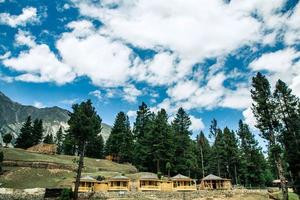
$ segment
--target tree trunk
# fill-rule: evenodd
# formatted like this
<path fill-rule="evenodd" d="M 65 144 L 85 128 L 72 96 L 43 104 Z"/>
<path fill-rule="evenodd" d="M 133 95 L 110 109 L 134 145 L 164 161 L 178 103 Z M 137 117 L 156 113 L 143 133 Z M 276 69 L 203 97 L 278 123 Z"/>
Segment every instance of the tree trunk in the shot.
<path fill-rule="evenodd" d="M 78 166 L 76 179 L 74 193 L 74 200 L 77 200 L 78 198 L 78 191 L 80 183 L 81 173 L 84 163 L 84 154 L 86 145 L 85 142 L 83 142 L 80 153 L 79 163 Z"/>
<path fill-rule="evenodd" d="M 235 184 L 238 185 L 238 178 L 237 173 L 236 164 L 234 164 L 235 180 Z"/>
<path fill-rule="evenodd" d="M 170 169 L 168 169 L 168 178 L 170 178 Z"/>
<path fill-rule="evenodd" d="M 157 173 L 160 172 L 160 161 L 161 160 L 157 159 L 157 164 L 156 162 L 157 169 Z"/>
<path fill-rule="evenodd" d="M 282 160 L 280 156 L 281 155 L 276 155 L 275 158 L 276 158 L 275 163 L 276 161 L 276 165 L 278 172 L 280 180 L 282 193 L 283 195 L 283 200 L 288 200 L 288 190 L 285 177 L 284 178 L 284 174 L 282 164 Z"/>
<path fill-rule="evenodd" d="M 204 178 L 205 177 L 204 166 L 203 153 L 202 147 L 200 144 L 201 161 L 202 169 L 202 177 Z"/>

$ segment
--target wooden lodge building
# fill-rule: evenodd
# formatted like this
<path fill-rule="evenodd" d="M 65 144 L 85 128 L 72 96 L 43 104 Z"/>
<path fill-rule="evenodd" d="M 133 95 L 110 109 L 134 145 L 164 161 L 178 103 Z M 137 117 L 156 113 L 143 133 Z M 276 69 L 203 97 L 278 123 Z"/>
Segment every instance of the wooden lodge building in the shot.
<path fill-rule="evenodd" d="M 196 181 L 186 176 L 179 174 L 171 178 L 173 185 L 173 191 L 196 191 L 197 189 L 196 185 Z"/>
<path fill-rule="evenodd" d="M 206 189 L 230 189 L 232 188 L 231 179 L 222 178 L 211 174 L 202 179 L 200 185 L 199 184 L 199 189 L 203 190 Z"/>
<path fill-rule="evenodd" d="M 170 179 L 159 179 L 156 174 L 150 174 L 150 173 L 140 177 L 136 180 L 130 180 L 128 177 L 120 175 L 107 179 L 108 180 L 99 181 L 89 176 L 85 176 L 80 179 L 80 183 L 79 192 L 117 192 L 122 191 L 126 192 L 133 191 L 139 191 L 143 192 L 150 191 L 172 192 L 181 191 L 196 191 L 198 187 L 199 190 L 216 189 L 231 189 L 232 187 L 231 180 L 219 177 L 211 174 L 202 179 L 200 185 L 196 186 L 196 180 L 190 178 L 186 176 L 179 174 L 175 176 Z M 73 189 L 74 191 L 74 184 Z"/>

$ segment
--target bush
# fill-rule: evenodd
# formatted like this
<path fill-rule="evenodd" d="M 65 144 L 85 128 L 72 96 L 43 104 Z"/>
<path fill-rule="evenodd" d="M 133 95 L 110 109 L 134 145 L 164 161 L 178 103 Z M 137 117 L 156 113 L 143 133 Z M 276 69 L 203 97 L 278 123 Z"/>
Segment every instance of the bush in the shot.
<path fill-rule="evenodd" d="M 72 190 L 68 188 L 64 188 L 59 199 L 60 200 L 71 200 L 73 196 L 73 194 Z"/>

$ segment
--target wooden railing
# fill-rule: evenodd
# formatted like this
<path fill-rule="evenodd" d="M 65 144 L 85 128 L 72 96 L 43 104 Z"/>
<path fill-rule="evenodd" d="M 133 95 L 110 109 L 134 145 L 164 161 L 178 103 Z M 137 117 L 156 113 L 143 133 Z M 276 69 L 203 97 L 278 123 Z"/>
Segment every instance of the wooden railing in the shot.
<path fill-rule="evenodd" d="M 108 190 L 128 190 L 128 187 L 120 186 L 109 186 Z"/>
<path fill-rule="evenodd" d="M 176 190 L 197 190 L 196 186 L 194 185 L 192 186 L 179 186 L 173 188 Z"/>
<path fill-rule="evenodd" d="M 160 190 L 160 186 L 146 185 L 144 185 L 139 188 L 142 190 Z"/>

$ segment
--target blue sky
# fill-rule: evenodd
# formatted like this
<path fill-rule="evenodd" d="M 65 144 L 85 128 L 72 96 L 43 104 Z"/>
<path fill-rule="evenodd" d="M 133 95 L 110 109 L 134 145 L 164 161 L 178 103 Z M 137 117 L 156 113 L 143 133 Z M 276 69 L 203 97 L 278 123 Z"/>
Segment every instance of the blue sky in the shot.
<path fill-rule="evenodd" d="M 237 128 L 238 120 L 242 119 L 254 129 L 255 122 L 251 110 L 251 99 L 250 95 L 251 77 L 259 71 L 267 75 L 272 85 L 280 78 L 288 84 L 296 95 L 300 96 L 300 5 L 299 1 L 275 0 L 234 0 L 230 1 L 216 0 L 207 1 L 191 0 L 152 1 L 142 0 L 123 1 L 119 0 L 92 0 L 88 1 L 70 0 L 62 1 L 0 0 L 0 90 L 12 99 L 23 104 L 41 107 L 58 106 L 69 109 L 72 104 L 91 98 L 104 123 L 112 124 L 117 111 L 125 111 L 134 120 L 135 111 L 141 102 L 145 101 L 154 112 L 162 108 L 167 109 L 171 119 L 178 108 L 183 107 L 190 114 L 192 121 L 192 129 L 195 134 L 203 129 L 207 134 L 211 119 L 216 118 L 219 122 L 220 127 Z"/>

